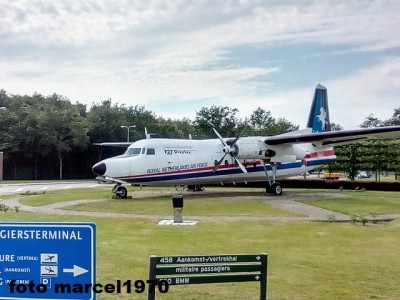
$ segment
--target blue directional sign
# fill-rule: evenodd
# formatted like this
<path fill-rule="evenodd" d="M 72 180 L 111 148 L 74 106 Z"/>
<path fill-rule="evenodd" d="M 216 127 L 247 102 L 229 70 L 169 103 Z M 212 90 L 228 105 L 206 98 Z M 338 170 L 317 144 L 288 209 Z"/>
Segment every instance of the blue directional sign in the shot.
<path fill-rule="evenodd" d="M 92 287 L 95 283 L 96 249 L 96 240 L 95 224 L 89 223 L 33 223 L 29 222 L 15 223 L 0 223 L 0 299 L 62 299 L 87 300 L 96 299 Z"/>

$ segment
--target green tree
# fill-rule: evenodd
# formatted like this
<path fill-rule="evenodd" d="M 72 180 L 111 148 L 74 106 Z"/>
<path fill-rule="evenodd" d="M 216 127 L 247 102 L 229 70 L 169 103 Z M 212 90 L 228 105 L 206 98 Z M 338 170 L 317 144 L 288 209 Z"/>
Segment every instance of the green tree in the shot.
<path fill-rule="evenodd" d="M 358 144 L 350 144 L 346 145 L 335 147 L 335 152 L 338 158 L 334 163 L 329 164 L 329 169 L 333 171 L 342 171 L 346 172 L 351 180 L 354 180 L 357 174 L 360 169 L 359 160 L 359 155 L 360 153 Z"/>
<path fill-rule="evenodd" d="M 394 114 L 393 112 L 392 118 L 389 119 L 384 122 L 386 126 L 394 125 L 392 126 L 399 125 L 400 125 L 400 107 L 396 109 L 394 109 Z"/>
<path fill-rule="evenodd" d="M 271 134 L 271 129 L 275 127 L 276 123 L 275 119 L 272 116 L 270 112 L 258 107 L 252 114 L 249 119 L 248 122 L 253 129 L 255 135 L 264 135 Z"/>
<path fill-rule="evenodd" d="M 21 144 L 23 139 L 23 135 L 18 132 L 22 131 L 16 126 L 20 127 L 22 125 L 18 121 L 17 115 L 13 112 L 2 110 L 0 113 L 0 151 L 4 152 L 4 158 L 5 162 L 9 161 L 12 162 L 14 173 L 13 179 L 17 179 L 17 162 L 22 160 L 24 153 L 23 148 Z"/>
<path fill-rule="evenodd" d="M 90 140 L 91 143 L 102 142 L 126 141 L 126 131 L 122 130 L 120 125 L 127 125 L 126 114 L 121 112 L 122 108 L 118 104 L 112 105 L 111 99 L 102 101 L 100 104 L 93 104 L 86 118 L 88 124 Z M 128 125 L 134 125 L 133 123 Z"/>
<path fill-rule="evenodd" d="M 275 123 L 275 125 L 271 129 L 270 134 L 273 135 L 279 134 L 291 131 L 298 130 L 299 128 L 299 126 L 294 124 L 282 117 L 280 117 Z"/>
<path fill-rule="evenodd" d="M 340 131 L 344 129 L 340 124 L 335 123 L 331 123 L 331 130 L 334 131 Z"/>
<path fill-rule="evenodd" d="M 53 150 L 56 152 L 59 164 L 59 179 L 63 179 L 63 158 L 74 148 L 86 149 L 89 138 L 87 135 L 88 130 L 86 120 L 80 115 L 78 107 L 76 105 L 72 105 L 68 100 L 54 93 L 52 96 L 47 98 L 38 112 L 37 119 L 37 128 L 40 133 L 40 145 L 49 151 Z"/>
<path fill-rule="evenodd" d="M 259 107 L 252 113 L 249 119 L 246 119 L 246 123 L 248 123 L 251 128 L 246 128 L 246 134 L 253 135 L 275 135 L 294 130 L 298 130 L 298 126 L 281 117 L 276 119 L 271 115 L 270 111 L 266 111 L 266 110 Z"/>
<path fill-rule="evenodd" d="M 0 107 L 6 107 L 6 105 L 8 102 L 8 97 L 7 93 L 4 89 L 0 89 Z"/>
<path fill-rule="evenodd" d="M 37 159 L 32 160 L 37 152 L 43 150 L 39 147 L 29 147 L 32 145 L 36 135 L 28 130 L 32 126 L 36 126 L 36 111 L 38 103 L 45 98 L 38 94 L 34 94 L 33 96 L 21 96 L 15 95 L 3 97 L 4 106 L 7 108 L 4 112 L 3 122 L 7 123 L 2 130 L 2 141 L 0 146 L 5 155 L 5 161 L 9 161 L 12 162 L 14 170 L 14 178 L 17 179 L 17 171 L 24 173 L 24 170 L 29 168 L 33 161 L 37 162 Z"/>
<path fill-rule="evenodd" d="M 183 134 L 184 139 L 189 137 L 189 135 L 192 136 L 193 139 L 197 138 L 199 135 L 196 129 L 193 125 L 193 122 L 188 118 L 182 118 L 184 119 L 176 120 L 174 121 L 179 129 Z"/>
<path fill-rule="evenodd" d="M 372 115 L 371 113 L 368 117 L 367 116 L 361 125 L 360 123 L 360 127 L 362 128 L 366 128 L 379 127 L 384 126 L 384 122 L 378 118 L 374 117 L 373 113 Z"/>
<path fill-rule="evenodd" d="M 156 129 L 156 134 L 157 136 L 161 136 L 165 138 L 184 138 L 183 134 L 184 134 L 182 130 L 180 130 L 178 124 L 170 119 L 157 118 L 157 122 Z"/>
<path fill-rule="evenodd" d="M 120 125 L 133 125 L 137 126 L 131 131 L 131 139 L 132 141 L 144 138 L 144 129 L 145 127 L 152 131 L 157 131 L 156 129 L 158 121 L 154 113 L 148 110 L 146 110 L 144 106 L 137 105 L 133 106 L 129 106 L 128 108 L 122 107 L 120 109 L 121 113 L 125 116 L 123 118 L 128 123 Z"/>
<path fill-rule="evenodd" d="M 226 106 L 216 106 L 214 105 L 209 108 L 204 107 L 197 111 L 194 123 L 197 130 L 199 134 L 203 137 L 209 137 L 214 136 L 212 128 L 214 128 L 223 136 L 233 136 L 239 133 L 240 122 L 236 116 L 238 109 L 232 109 Z"/>

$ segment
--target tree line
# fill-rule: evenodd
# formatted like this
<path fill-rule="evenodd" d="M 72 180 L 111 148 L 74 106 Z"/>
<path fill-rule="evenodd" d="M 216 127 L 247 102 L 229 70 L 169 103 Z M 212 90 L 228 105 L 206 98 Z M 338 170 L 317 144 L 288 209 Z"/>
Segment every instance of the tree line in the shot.
<path fill-rule="evenodd" d="M 133 141 L 144 138 L 144 128 L 146 127 L 158 137 L 173 138 L 186 138 L 191 134 L 193 138 L 213 138 L 213 126 L 224 136 L 234 136 L 239 132 L 245 135 L 259 134 L 261 135 L 274 134 L 297 129 L 299 127 L 284 118 L 274 118 L 269 111 L 259 108 L 248 118 L 242 120 L 237 117 L 238 110 L 223 106 L 212 106 L 208 108 L 203 108 L 196 112 L 195 121 L 185 118 L 179 120 L 165 119 L 139 105 L 129 106 L 112 103 L 111 99 L 102 100 L 98 103 L 93 103 L 90 108 L 78 102 L 73 103 L 67 98 L 57 94 L 46 96 L 39 94 L 29 95 L 9 95 L 3 88 L 0 93 L 0 150 L 4 155 L 4 179 L 49 179 L 94 178 L 90 167 L 100 159 L 119 154 L 125 150 L 116 148 L 102 148 L 98 146 L 93 146 L 94 142 L 127 141 L 127 129 L 120 126 L 136 125 L 130 131 L 130 140 Z"/>
<path fill-rule="evenodd" d="M 127 140 L 127 129 L 120 126 L 136 125 L 129 130 L 130 142 L 144 138 L 144 127 L 156 134 L 152 137 L 177 138 L 187 138 L 190 134 L 194 139 L 210 138 L 214 137 L 213 127 L 219 131 L 223 137 L 231 137 L 239 134 L 244 135 L 273 135 L 298 129 L 299 126 L 282 117 L 276 118 L 267 109 L 259 107 L 248 117 L 241 119 L 237 117 L 238 109 L 225 106 L 218 106 L 204 107 L 197 111 L 194 121 L 187 118 L 175 120 L 163 118 L 139 105 L 131 106 L 115 103 L 110 99 L 103 100 L 88 107 L 78 102 L 73 103 L 67 98 L 57 94 L 46 96 L 40 94 L 26 95 L 10 95 L 4 90 L 0 90 L 0 137 L 0 152 L 4 152 L 4 179 L 73 179 L 94 178 L 91 169 L 92 165 L 101 159 L 122 153 L 125 149 L 95 146 L 92 144 L 108 141 L 122 142 Z M 392 125 L 400 124 L 400 108 L 395 111 L 391 120 L 380 121 L 371 114 L 361 126 Z M 341 128 L 340 125 L 334 124 L 333 128 Z"/>
<path fill-rule="evenodd" d="M 370 140 L 368 141 L 364 141 L 353 144 L 344 145 L 335 147 L 335 152 L 338 157 L 336 161 L 331 163 L 327 166 L 328 170 L 333 172 L 338 171 L 345 171 L 349 178 L 354 180 L 360 170 L 371 171 L 374 173 L 375 180 L 378 181 L 382 172 L 395 172 L 395 178 L 398 179 L 400 174 L 400 140 Z M 365 128 L 400 125 L 400 108 L 395 109 L 392 117 L 386 120 L 381 120 L 372 114 L 366 117 L 360 127 Z"/>

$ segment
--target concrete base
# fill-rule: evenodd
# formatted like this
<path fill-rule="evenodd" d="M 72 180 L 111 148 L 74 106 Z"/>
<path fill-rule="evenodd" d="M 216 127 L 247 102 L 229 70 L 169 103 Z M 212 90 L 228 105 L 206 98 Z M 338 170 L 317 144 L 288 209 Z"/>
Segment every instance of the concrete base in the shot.
<path fill-rule="evenodd" d="M 177 223 L 173 221 L 175 220 L 162 220 L 158 222 L 158 225 L 175 225 L 190 226 L 195 225 L 199 222 L 198 221 L 192 220 L 182 220 L 184 221 Z"/>
<path fill-rule="evenodd" d="M 182 209 L 183 208 L 174 208 L 174 223 L 181 223 L 183 222 Z"/>

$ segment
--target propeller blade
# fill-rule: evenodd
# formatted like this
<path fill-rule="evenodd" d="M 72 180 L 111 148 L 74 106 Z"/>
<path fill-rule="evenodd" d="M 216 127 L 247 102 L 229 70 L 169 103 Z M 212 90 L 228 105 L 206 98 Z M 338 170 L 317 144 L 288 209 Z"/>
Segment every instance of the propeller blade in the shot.
<path fill-rule="evenodd" d="M 224 159 L 227 154 L 226 152 L 225 154 L 217 163 L 214 167 L 213 170 L 214 173 L 218 168 Z"/>
<path fill-rule="evenodd" d="M 233 142 L 230 146 L 233 147 L 239 139 L 240 138 L 240 134 L 238 135 L 237 136 Z"/>
<path fill-rule="evenodd" d="M 214 166 L 213 171 L 214 172 L 216 171 L 222 162 L 225 158 L 225 156 L 229 153 L 231 157 L 235 160 L 237 164 L 244 173 L 247 173 L 247 171 L 245 167 L 243 165 L 236 157 L 235 153 L 233 152 L 237 151 L 233 149 L 235 149 L 235 145 L 239 139 L 240 138 L 240 134 L 236 136 L 235 140 L 229 145 L 226 144 L 222 137 L 214 127 L 213 130 L 224 146 L 223 152 L 225 153 L 221 160 L 217 162 L 218 163 Z"/>
<path fill-rule="evenodd" d="M 220 140 L 224 146 L 228 146 L 227 145 L 220 134 L 218 132 L 214 127 L 213 129 L 214 131 L 217 136 Z"/>
<path fill-rule="evenodd" d="M 244 173 L 247 173 L 247 171 L 243 164 L 234 156 L 233 156 L 239 166 Z"/>

